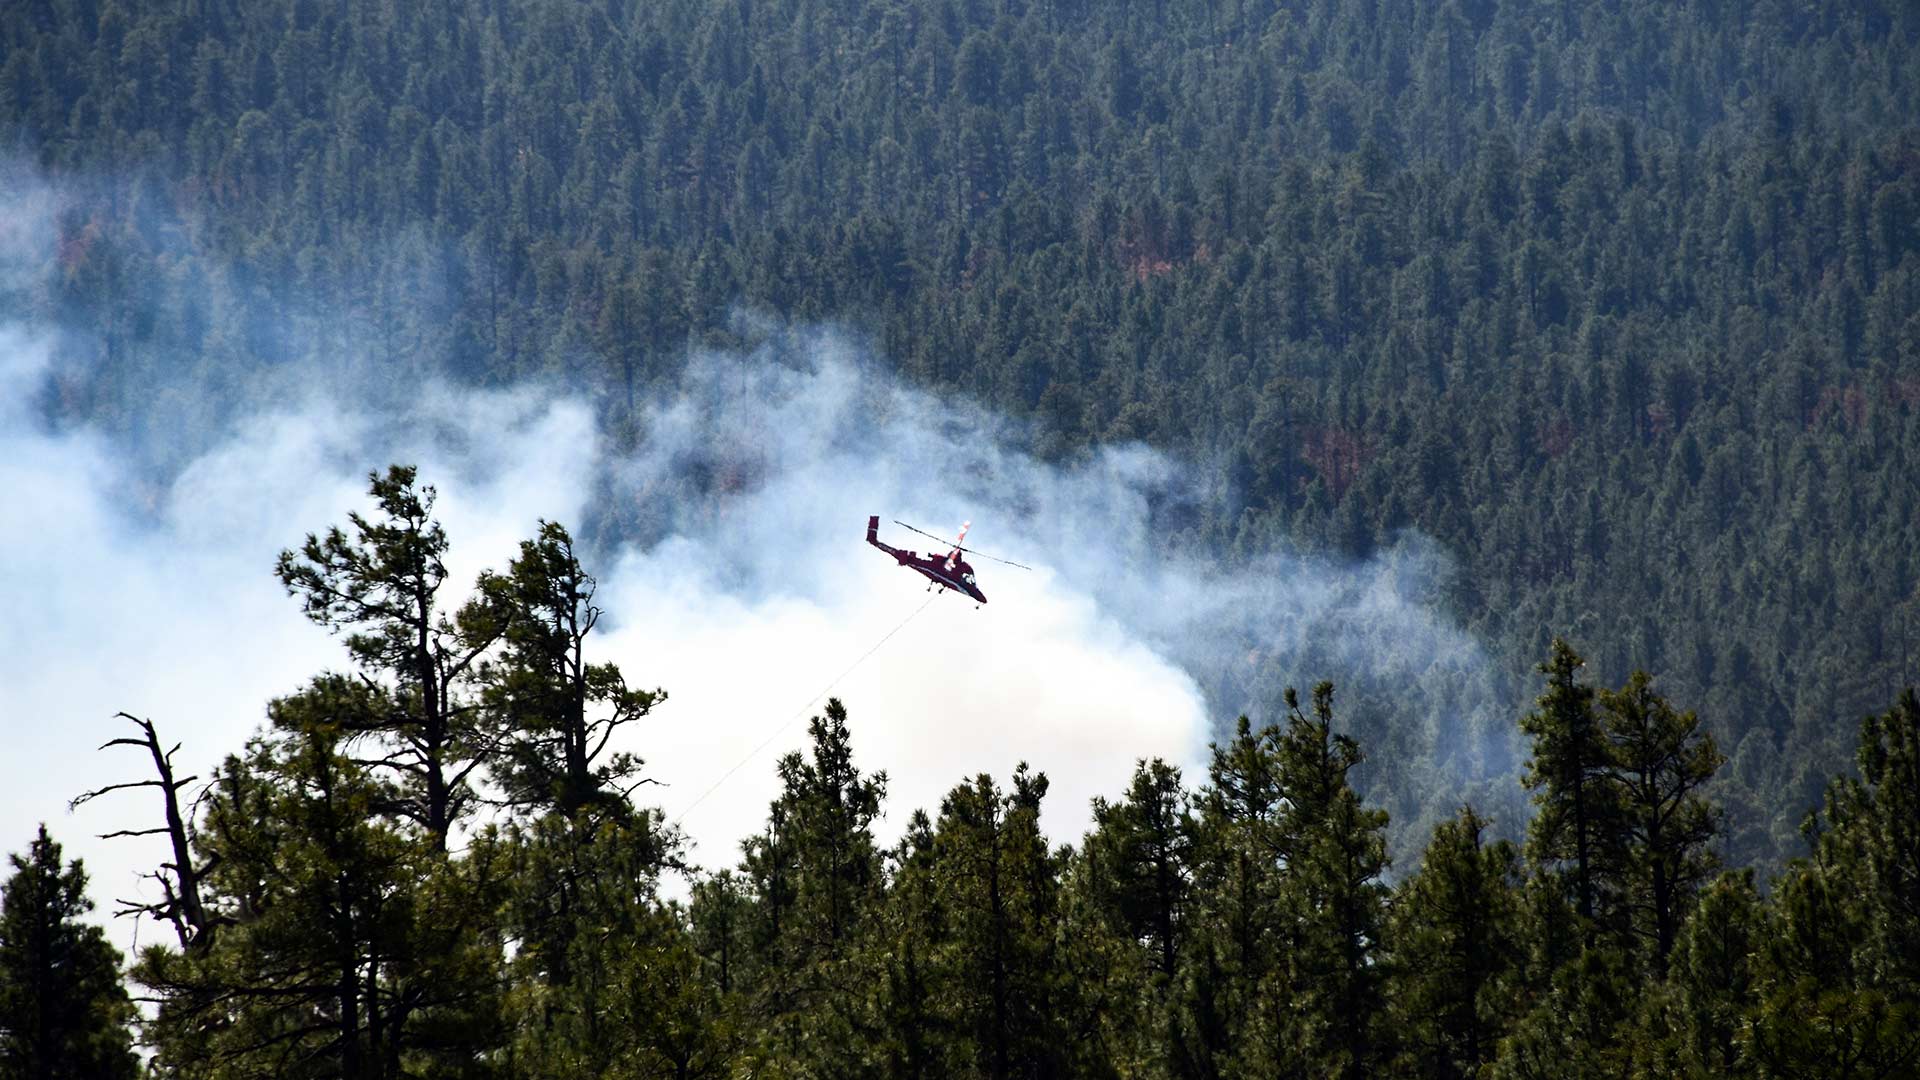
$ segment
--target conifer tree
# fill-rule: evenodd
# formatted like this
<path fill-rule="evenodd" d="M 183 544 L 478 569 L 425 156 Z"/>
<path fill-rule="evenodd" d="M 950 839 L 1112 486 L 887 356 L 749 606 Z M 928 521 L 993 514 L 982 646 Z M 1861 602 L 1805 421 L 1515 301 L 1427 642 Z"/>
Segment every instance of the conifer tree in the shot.
<path fill-rule="evenodd" d="M 1621 690 L 1600 692 L 1600 723 L 1611 752 L 1610 778 L 1619 815 L 1620 845 L 1626 849 L 1626 902 L 1634 926 L 1650 951 L 1650 967 L 1657 976 L 1665 973 L 1667 959 L 1698 888 L 1717 863 L 1707 846 L 1717 834 L 1718 814 L 1699 792 L 1724 760 L 1692 712 L 1680 713 L 1651 689 L 1651 677 L 1636 671 Z"/>
<path fill-rule="evenodd" d="M 1828 859 L 1858 871 L 1859 900 L 1867 921 L 1876 977 L 1910 1001 L 1920 1000 L 1920 695 L 1908 687 L 1889 711 L 1862 721 L 1857 758 L 1859 777 L 1837 780 L 1827 800 L 1827 827 L 1819 834 L 1821 843 L 1831 848 Z"/>
<path fill-rule="evenodd" d="M 1139 762 L 1128 789 L 1119 801 L 1093 800 L 1094 829 L 1069 861 L 1065 885 L 1066 922 L 1071 926 L 1064 955 L 1077 983 L 1102 1003 L 1090 1021 L 1099 1029 L 1100 1055 L 1120 1063 L 1119 1068 L 1164 1067 L 1178 1035 L 1179 1013 L 1172 1005 L 1188 924 L 1192 872 L 1193 824 L 1178 769 L 1158 759 Z"/>
<path fill-rule="evenodd" d="M 1207 784 L 1195 795 L 1192 901 L 1194 920 L 1176 1012 L 1173 1051 L 1183 1073 L 1200 1076 L 1227 1075 L 1250 1042 L 1245 1033 L 1257 994 L 1281 963 L 1279 895 L 1283 869 L 1280 817 L 1284 809 L 1277 752 L 1279 729 L 1267 724 L 1256 733 L 1247 717 L 1241 716 L 1232 739 L 1213 745 Z"/>
<path fill-rule="evenodd" d="M 658 878 L 672 858 L 674 837 L 651 812 L 623 812 L 598 802 L 569 816 L 553 811 L 478 838 L 472 851 L 503 863 L 508 877 L 502 931 L 519 945 L 509 970 L 517 989 L 506 1008 L 515 1037 L 513 1055 L 532 1073 L 560 1080 L 622 1074 L 638 1060 L 673 1062 L 672 1068 L 719 1068 L 733 1049 L 720 1009 L 721 990 L 703 977 L 694 943 L 677 912 L 660 902 Z"/>
<path fill-rule="evenodd" d="M 1398 1066 L 1411 1074 L 1426 1077 L 1472 1077 L 1493 1057 L 1499 1040 L 1514 1019 L 1519 1001 L 1521 891 L 1518 853 L 1506 841 L 1487 842 L 1487 822 L 1465 806 L 1458 816 L 1435 827 L 1419 870 L 1402 884 L 1394 899 L 1391 923 L 1390 1016 L 1399 1046 Z"/>
<path fill-rule="evenodd" d="M 476 599 L 461 610 L 459 624 L 465 641 L 500 643 L 499 657 L 480 662 L 476 678 L 484 687 L 483 700 L 491 715 L 493 772 L 511 805 L 531 810 L 549 809 L 568 817 L 595 802 L 619 812 L 643 762 L 627 751 L 602 760 L 616 731 L 647 716 L 666 696 L 663 691 L 630 689 L 618 665 L 588 660 L 586 642 L 603 613 L 593 603 L 596 583 L 579 562 L 570 533 L 558 523 L 541 521 L 536 538 L 524 542 L 504 574 L 482 573 Z"/>
<path fill-rule="evenodd" d="M 1617 799 L 1606 778 L 1612 755 L 1593 707 L 1594 689 L 1577 681 L 1584 660 L 1563 640 L 1554 639 L 1549 657 L 1537 669 L 1547 677 L 1547 688 L 1534 710 L 1521 720 L 1521 729 L 1534 740 L 1524 783 L 1533 790 L 1538 812 L 1529 827 L 1527 853 L 1532 864 L 1560 879 L 1590 942 L 1596 921 L 1611 921 L 1618 902 L 1615 875 L 1623 854 L 1618 848 Z"/>
<path fill-rule="evenodd" d="M 23 855 L 9 856 L 13 871 L 0 889 L 0 1080 L 128 1080 L 140 1074 L 130 1028 L 136 1014 L 119 977 L 120 957 L 98 926 L 81 921 L 94 905 L 85 897 L 87 877 L 78 859 L 62 865 L 61 848 L 42 824 Z"/>
<path fill-rule="evenodd" d="M 858 944 L 876 913 L 883 883 L 881 858 L 870 831 L 885 795 L 886 774 L 864 775 L 854 766 L 846 710 L 838 699 L 829 699 L 824 715 L 810 720 L 811 752 L 784 755 L 778 767 L 783 789 L 770 808 L 768 830 L 747 842 L 742 869 L 753 895 L 755 926 L 749 939 L 755 952 L 751 1014 L 762 1027 L 763 1046 L 777 1058 L 803 1059 L 830 1072 L 843 1072 L 847 1066 L 829 1063 L 857 1052 L 856 1033 L 865 1022 L 855 1004 L 864 998 Z"/>
<path fill-rule="evenodd" d="M 1186 808 L 1179 769 L 1156 759 L 1139 763 L 1123 800 L 1113 803 L 1097 797 L 1093 805 L 1095 830 L 1087 839 L 1081 857 L 1100 863 L 1098 904 L 1129 940 L 1145 943 L 1152 954 L 1151 964 L 1163 980 L 1171 980 L 1176 970 L 1187 911 L 1194 827 Z"/>
<path fill-rule="evenodd" d="M 725 998 L 734 994 L 746 945 L 744 937 L 752 900 L 741 877 L 732 870 L 724 869 L 694 882 L 691 892 L 689 914 L 696 947 L 705 965 L 708 978 Z"/>
<path fill-rule="evenodd" d="M 1920 938 L 1920 889 L 1915 880 L 1915 793 L 1920 791 L 1920 700 L 1909 688 L 1886 714 L 1867 718 L 1861 725 L 1858 778 L 1838 777 L 1829 787 L 1823 811 L 1809 818 L 1808 831 L 1815 844 L 1812 859 L 1793 864 L 1776 888 L 1766 940 L 1763 999 L 1747 1031 L 1746 1051 L 1769 1076 L 1887 1076 L 1920 1069 L 1920 990 L 1913 961 Z"/>
<path fill-rule="evenodd" d="M 1758 1067 L 1745 1047 L 1751 1019 L 1757 1011 L 1768 915 L 1756 890 L 1751 870 L 1723 874 L 1701 891 L 1697 909 L 1681 930 L 1669 960 L 1665 981 L 1654 997 L 1639 1044 L 1647 1073 L 1689 1077 L 1752 1077 Z"/>
<path fill-rule="evenodd" d="M 1057 863 L 1038 827 L 1040 805 L 1047 788 L 1046 778 L 1022 765 L 1014 773 L 1012 790 L 1004 792 L 986 774 L 954 789 L 944 801 L 934 830 L 930 876 L 946 908 L 948 933 L 940 945 L 939 962 L 953 995 L 944 1010 L 961 1036 L 963 1069 L 967 1072 L 999 1080 L 1019 1076 L 1060 1075 L 1068 1069 L 1076 1034 L 1062 1022 L 1064 999 L 1073 989 L 1065 981 L 1055 938 L 1060 902 Z"/>
<path fill-rule="evenodd" d="M 611 951 L 610 990 L 598 1003 L 594 1018 L 603 1037 L 597 1044 L 588 1032 L 576 1030 L 570 1039 L 555 1040 L 568 1049 L 564 1059 L 572 1069 L 541 1070 L 540 1075 L 549 1077 L 642 1078 L 666 1077 L 680 1080 L 732 1077 L 740 1041 L 734 1018 L 724 1011 L 722 993 L 706 978 L 691 936 L 677 921 L 677 906 L 651 908 L 651 923 L 629 937 L 615 939 L 620 947 Z"/>
<path fill-rule="evenodd" d="M 876 936 L 879 952 L 874 969 L 875 1061 L 884 1066 L 885 1075 L 925 1080 L 958 1074 L 966 1047 L 955 1004 L 954 975 L 943 964 L 951 931 L 948 898 L 941 893 L 935 876 L 934 827 L 924 810 L 913 811 L 900 842 L 889 856 L 893 871 Z"/>
<path fill-rule="evenodd" d="M 1287 803 L 1279 822 L 1286 867 L 1280 897 L 1287 943 L 1287 1028 L 1301 1067 L 1314 1074 L 1345 1077 L 1367 1075 L 1386 1057 L 1380 1024 L 1383 981 L 1379 958 L 1388 889 L 1380 877 L 1386 868 L 1386 812 L 1367 808 L 1351 786 L 1348 773 L 1364 759 L 1358 744 L 1349 736 L 1333 732 L 1333 685 L 1323 681 L 1313 689 L 1313 716 L 1306 716 L 1292 690 L 1288 691 L 1289 723 L 1277 746 L 1278 781 Z"/>
<path fill-rule="evenodd" d="M 300 695 L 274 703 L 279 732 L 257 740 L 221 768 L 205 798 L 196 845 L 220 856 L 209 876 L 209 901 L 226 923 L 209 948 L 177 952 L 159 946 L 147 950 L 133 975 L 159 999 L 151 1036 L 162 1068 L 187 1071 L 209 1062 L 243 1075 L 333 1075 L 360 1080 L 397 1076 L 403 1060 L 455 1071 L 481 1060 L 500 1038 L 497 955 L 479 922 L 498 902 L 488 876 L 474 866 L 445 859 L 425 837 L 397 826 L 380 812 L 393 792 L 343 753 L 343 725 L 324 719 L 324 700 Z"/>
<path fill-rule="evenodd" d="M 1576 957 L 1557 968 L 1540 998 L 1501 1043 L 1490 1073 L 1497 1080 L 1542 1080 L 1570 1076 L 1627 1079 L 1634 1069 L 1633 1024 L 1644 987 L 1625 950 L 1600 945 L 1583 949 Z"/>
<path fill-rule="evenodd" d="M 445 851 L 450 830 L 471 810 L 474 798 L 469 780 L 485 759 L 485 744 L 474 703 L 462 695 L 475 664 L 493 642 L 489 635 L 475 640 L 463 635 L 446 615 L 440 593 L 448 575 L 443 559 L 449 542 L 433 513 L 436 489 L 418 484 L 414 467 L 393 465 L 384 474 L 369 474 L 369 492 L 379 508 L 376 518 L 349 512 L 350 532 L 333 526 L 322 535 L 309 534 L 299 550 L 281 552 L 276 573 L 310 619 L 336 632 L 345 631 L 347 650 L 366 677 L 364 688 L 335 703 L 358 707 L 337 717 L 350 739 L 373 738 L 380 748 L 373 762 L 396 781 L 396 809 L 424 829 L 435 846 Z M 349 680 L 335 680 L 334 691 L 347 691 Z"/>

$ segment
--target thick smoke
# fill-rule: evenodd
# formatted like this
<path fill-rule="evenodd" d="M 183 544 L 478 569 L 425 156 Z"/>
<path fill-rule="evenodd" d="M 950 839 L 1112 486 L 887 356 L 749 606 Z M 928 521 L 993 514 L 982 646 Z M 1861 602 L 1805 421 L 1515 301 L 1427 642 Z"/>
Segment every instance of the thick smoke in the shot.
<path fill-rule="evenodd" d="M 157 862 L 152 847 L 85 838 L 150 817 L 150 793 L 121 794 L 66 817 L 65 800 L 89 786 L 146 775 L 137 754 L 92 750 L 122 732 L 116 709 L 152 717 L 201 773 L 261 724 L 266 701 L 345 661 L 336 641 L 305 621 L 271 575 L 274 555 L 363 505 L 367 471 L 410 461 L 439 489 L 457 583 L 504 563 L 541 518 L 563 521 L 588 540 L 607 618 L 597 648 L 636 684 L 666 688 L 671 698 L 622 746 L 648 760 L 646 797 L 683 821 L 694 862 L 718 868 L 736 860 L 738 840 L 763 826 L 776 755 L 804 744 L 804 719 L 830 691 L 848 703 L 861 767 L 890 774 L 886 835 L 975 771 L 1004 776 L 1023 760 L 1051 777 L 1046 826 L 1058 842 L 1079 839 L 1093 795 L 1118 793 L 1138 758 L 1164 756 L 1203 781 L 1207 744 L 1240 713 L 1273 720 L 1281 686 L 1336 681 L 1342 727 L 1418 755 L 1369 763 L 1362 781 L 1395 814 L 1402 863 L 1424 838 L 1408 828 L 1469 799 L 1496 812 L 1517 807 L 1511 715 L 1480 648 L 1437 608 L 1447 560 L 1417 536 L 1362 564 L 1277 550 L 1226 560 L 1177 542 L 1191 522 L 1231 505 L 1214 471 L 1138 445 L 1101 448 L 1061 464 L 1036 458 L 1025 426 L 903 383 L 846 334 L 743 319 L 744 351 L 694 354 L 641 405 L 634 434 L 608 437 L 589 398 L 541 384 L 481 391 L 429 376 L 391 394 L 392 376 L 347 356 L 280 365 L 272 392 L 199 383 L 181 364 L 173 391 L 222 401 L 186 452 L 48 420 L 54 384 L 75 380 L 64 327 L 32 299 L 56 268 L 46 221 L 59 201 L 36 189 L 0 206 L 0 473 L 0 719 L 11 745 L 0 766 L 0 847 L 18 849 L 41 818 L 90 863 L 100 896 L 131 894 L 134 869 Z M 1032 571 L 975 561 L 988 606 L 940 594 L 862 542 L 869 513 L 895 547 L 938 547 L 890 523 L 895 517 L 944 536 L 971 519 L 970 546 L 1031 565 Z"/>
<path fill-rule="evenodd" d="M 1282 686 L 1334 679 L 1343 727 L 1377 735 L 1396 727 L 1395 746 L 1420 750 L 1420 761 L 1375 762 L 1365 780 L 1402 821 L 1446 813 L 1466 798 L 1502 809 L 1514 804 L 1512 723 L 1480 648 L 1434 607 L 1446 562 L 1432 544 L 1412 535 L 1377 558 L 1357 565 L 1276 550 L 1233 561 L 1167 544 L 1167 530 L 1224 499 L 1211 472 L 1137 445 L 1099 449 L 1070 464 L 1043 463 L 1026 451 L 1022 426 L 900 383 L 841 334 L 776 331 L 751 355 L 696 355 L 672 389 L 650 404 L 638 450 L 608 463 L 606 515 L 644 540 L 623 548 L 611 579 L 617 639 L 644 642 L 633 654 L 676 657 L 659 669 L 667 681 L 705 665 L 738 673 L 728 692 L 762 694 L 766 712 L 814 689 L 919 603 L 919 579 L 860 543 L 866 515 L 880 514 L 884 540 L 923 551 L 939 546 L 891 524 L 892 517 L 945 536 L 970 519 L 969 546 L 1034 565 L 1032 573 L 981 560 L 974 563 L 990 602 L 983 610 L 949 594 L 837 688 L 853 704 L 867 760 L 894 771 L 899 806 L 928 806 L 963 773 L 1027 760 L 1056 778 L 1057 837 L 1072 838 L 1085 821 L 1084 796 L 1124 785 L 1135 758 L 1157 755 L 1188 765 L 1191 780 L 1203 779 L 1205 744 L 1241 713 L 1274 720 Z M 762 733 L 748 723 L 723 735 L 695 726 L 681 736 L 751 748 Z M 757 823 L 761 803 L 725 801 L 742 816 L 732 835 Z"/>

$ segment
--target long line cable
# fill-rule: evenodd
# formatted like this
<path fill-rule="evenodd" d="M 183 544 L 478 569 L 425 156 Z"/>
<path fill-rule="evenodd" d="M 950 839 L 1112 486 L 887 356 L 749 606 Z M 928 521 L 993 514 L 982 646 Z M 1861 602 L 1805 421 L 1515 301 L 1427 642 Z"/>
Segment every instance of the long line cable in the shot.
<path fill-rule="evenodd" d="M 756 757 L 799 719 L 811 710 L 816 703 L 923 612 L 939 596 L 936 592 L 805 702 L 745 756 L 733 765 L 696 799 L 680 811 L 672 823 L 676 826 L 735 773 Z"/>

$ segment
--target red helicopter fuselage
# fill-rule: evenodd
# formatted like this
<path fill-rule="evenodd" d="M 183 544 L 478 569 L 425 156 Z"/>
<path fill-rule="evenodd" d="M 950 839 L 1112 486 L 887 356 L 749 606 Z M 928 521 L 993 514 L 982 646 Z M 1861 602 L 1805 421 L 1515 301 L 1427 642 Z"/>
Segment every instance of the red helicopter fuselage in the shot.
<path fill-rule="evenodd" d="M 909 567 L 927 578 L 936 585 L 966 595 L 982 605 L 988 601 L 976 583 L 973 568 L 963 559 L 958 549 L 946 555 L 921 555 L 917 552 L 895 548 L 878 539 L 878 516 L 870 516 L 866 532 L 866 542 L 893 557 L 900 566 Z"/>

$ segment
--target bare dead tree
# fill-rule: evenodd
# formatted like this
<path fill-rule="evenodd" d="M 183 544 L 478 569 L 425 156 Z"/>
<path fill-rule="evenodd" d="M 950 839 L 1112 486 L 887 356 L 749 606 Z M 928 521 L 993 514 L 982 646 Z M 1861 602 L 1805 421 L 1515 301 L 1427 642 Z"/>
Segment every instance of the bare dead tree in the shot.
<path fill-rule="evenodd" d="M 159 883 L 164 899 L 149 904 L 121 898 L 116 916 L 150 916 L 173 925 L 183 950 L 203 951 L 210 947 L 218 921 L 209 916 L 200 896 L 200 884 L 219 862 L 218 854 L 196 866 L 178 793 L 198 776 L 176 778 L 171 760 L 181 744 L 164 750 L 153 723 L 122 711 L 114 714 L 133 723 L 141 730 L 141 737 L 119 737 L 102 744 L 101 750 L 123 745 L 145 748 L 150 753 L 158 778 L 112 784 L 82 793 L 70 801 L 70 809 L 78 807 L 102 795 L 121 790 L 152 787 L 160 790 L 164 798 L 165 824 L 151 828 L 118 830 L 100 835 L 100 839 L 165 835 L 170 839 L 173 858 L 145 876 Z"/>

